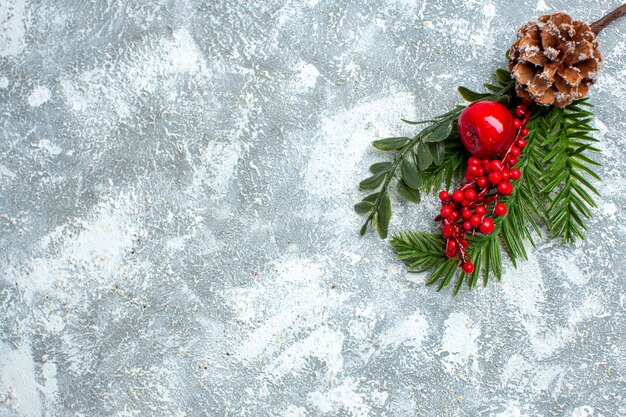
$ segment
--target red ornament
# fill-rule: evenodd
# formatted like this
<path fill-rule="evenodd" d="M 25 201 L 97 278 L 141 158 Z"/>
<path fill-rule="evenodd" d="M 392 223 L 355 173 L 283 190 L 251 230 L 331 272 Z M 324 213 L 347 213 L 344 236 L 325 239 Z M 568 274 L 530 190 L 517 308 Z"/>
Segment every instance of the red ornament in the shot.
<path fill-rule="evenodd" d="M 497 102 L 485 101 L 480 101 L 469 105 L 461 114 L 458 121 L 458 129 L 461 140 L 466 149 L 473 155 L 484 158 L 489 158 L 500 155 L 506 151 L 514 139 L 515 133 L 514 118 L 510 111 L 503 105 Z"/>

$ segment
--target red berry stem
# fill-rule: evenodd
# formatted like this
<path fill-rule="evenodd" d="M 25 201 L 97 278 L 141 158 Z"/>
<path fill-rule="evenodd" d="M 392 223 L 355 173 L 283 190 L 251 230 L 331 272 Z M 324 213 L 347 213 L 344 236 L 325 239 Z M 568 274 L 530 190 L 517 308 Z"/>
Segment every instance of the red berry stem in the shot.
<path fill-rule="evenodd" d="M 496 217 L 505 216 L 508 210 L 506 204 L 498 201 L 499 197 L 509 195 L 514 191 L 511 182 L 520 178 L 521 172 L 518 168 L 514 168 L 523 149 L 526 145 L 525 138 L 529 132 L 526 125 L 532 114 L 530 103 L 524 102 L 515 109 L 515 118 L 513 122 L 515 129 L 515 138 L 502 157 L 498 159 L 480 158 L 473 156 L 469 158 L 465 176 L 466 181 L 462 182 L 459 188 L 451 193 L 445 190 L 440 191 L 439 195 L 442 205 L 440 212 L 434 220 L 441 223 L 441 232 L 446 240 L 446 256 L 458 259 L 464 273 L 471 274 L 475 268 L 467 251 L 471 247 L 466 239 L 469 232 L 473 237 L 477 232 L 486 235 L 492 233 L 495 228 L 495 224 L 491 216 Z M 493 208 L 489 213 L 488 208 L 493 202 Z"/>

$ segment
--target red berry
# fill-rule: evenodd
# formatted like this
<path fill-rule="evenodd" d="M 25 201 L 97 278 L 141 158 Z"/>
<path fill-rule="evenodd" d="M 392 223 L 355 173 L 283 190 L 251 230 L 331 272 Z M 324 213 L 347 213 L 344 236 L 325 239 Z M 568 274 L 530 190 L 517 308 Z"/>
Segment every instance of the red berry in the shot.
<path fill-rule="evenodd" d="M 440 190 L 439 196 L 440 200 L 444 201 L 448 199 L 449 199 L 450 195 L 449 194 L 446 190 L 442 190 L 441 192 Z"/>
<path fill-rule="evenodd" d="M 514 119 L 513 122 L 515 128 L 517 128 L 521 127 L 522 123 L 521 120 L 517 119 Z"/>
<path fill-rule="evenodd" d="M 479 231 L 483 234 L 487 234 L 491 233 L 494 229 L 495 226 L 493 221 L 489 218 L 485 218 L 479 227 Z"/>
<path fill-rule="evenodd" d="M 474 178 L 475 177 L 468 172 L 467 171 L 464 175 L 464 178 L 468 181 L 472 181 Z"/>
<path fill-rule="evenodd" d="M 521 177 L 521 173 L 520 169 L 516 168 L 512 168 L 510 171 L 510 177 L 512 180 L 516 180 L 520 178 Z"/>
<path fill-rule="evenodd" d="M 468 167 L 467 171 L 470 175 L 477 176 L 479 175 L 479 170 L 478 166 L 474 165 L 472 165 Z"/>
<path fill-rule="evenodd" d="M 474 265 L 472 262 L 468 261 L 463 264 L 462 267 L 463 272 L 467 274 L 472 274 L 470 273 L 474 272 Z"/>
<path fill-rule="evenodd" d="M 482 176 L 476 179 L 476 184 L 479 186 L 477 187 L 484 188 L 487 184 L 487 179 L 484 177 Z"/>
<path fill-rule="evenodd" d="M 447 251 L 454 252 L 457 246 L 457 243 L 453 240 L 448 240 L 447 245 Z"/>
<path fill-rule="evenodd" d="M 501 162 L 497 160 L 493 160 L 490 165 L 491 167 L 491 171 L 494 172 L 500 172 L 503 168 L 503 166 Z"/>
<path fill-rule="evenodd" d="M 501 181 L 508 181 L 510 177 L 510 171 L 506 170 L 504 170 L 500 173 Z"/>
<path fill-rule="evenodd" d="M 473 200 L 476 198 L 476 193 L 473 189 L 469 189 L 465 191 L 464 195 L 465 199 L 472 201 Z"/>
<path fill-rule="evenodd" d="M 524 107 L 520 105 L 515 110 L 515 115 L 518 117 L 523 117 L 525 115 L 525 111 Z"/>
<path fill-rule="evenodd" d="M 464 193 L 463 192 L 459 190 L 455 190 L 452 195 L 452 199 L 456 202 L 460 202 L 462 201 L 464 197 Z"/>
<path fill-rule="evenodd" d="M 503 203 L 496 203 L 495 207 L 494 208 L 494 213 L 498 216 L 504 216 L 507 212 L 507 206 Z"/>
<path fill-rule="evenodd" d="M 493 157 L 502 153 L 509 147 L 515 136 L 515 130 L 513 124 L 513 116 L 509 110 L 503 105 L 497 102 L 491 101 L 481 101 L 473 103 L 463 110 L 458 121 L 458 130 L 461 141 L 467 150 L 473 155 L 479 157 Z"/>
<path fill-rule="evenodd" d="M 480 159 L 473 156 L 468 159 L 468 164 L 469 166 L 476 165 L 480 165 L 481 161 Z"/>
<path fill-rule="evenodd" d="M 521 135 L 523 136 L 527 136 L 529 134 L 529 130 L 527 128 L 523 128 L 521 131 Z"/>
<path fill-rule="evenodd" d="M 519 156 L 521 152 L 519 148 L 516 147 L 512 147 L 510 150 L 510 155 L 514 156 L 512 157 L 517 157 Z"/>
<path fill-rule="evenodd" d="M 497 190 L 500 194 L 505 195 L 509 195 L 512 193 L 513 189 L 512 185 L 508 182 L 500 182 L 497 187 Z"/>
<path fill-rule="evenodd" d="M 450 237 L 454 235 L 455 233 L 455 229 L 453 225 L 449 224 L 444 226 L 443 226 L 441 230 L 442 230 L 442 234 L 446 237 Z"/>
<path fill-rule="evenodd" d="M 518 158 L 513 156 L 512 156 L 508 158 L 509 165 L 513 166 L 518 163 Z"/>
<path fill-rule="evenodd" d="M 456 222 L 460 217 L 460 215 L 458 211 L 453 211 L 449 218 L 452 222 Z"/>
<path fill-rule="evenodd" d="M 522 139 L 520 139 L 516 142 L 516 146 L 521 149 L 523 149 L 527 144 L 526 140 Z"/>
<path fill-rule="evenodd" d="M 445 218 L 449 217 L 452 214 L 453 210 L 450 206 L 443 206 L 440 211 L 440 215 Z"/>
<path fill-rule="evenodd" d="M 490 165 L 491 161 L 489 159 L 485 159 L 483 160 L 482 161 L 482 165 L 484 168 L 486 172 L 490 172 Z"/>
<path fill-rule="evenodd" d="M 472 212 L 468 209 L 463 209 L 461 214 L 462 218 L 466 220 L 468 219 L 472 216 Z"/>
<path fill-rule="evenodd" d="M 473 227 L 471 223 L 469 222 L 471 221 L 465 221 L 463 224 L 463 228 L 467 231 L 468 231 Z"/>
<path fill-rule="evenodd" d="M 474 214 L 476 215 L 471 215 L 473 216 L 469 220 L 472 226 L 478 226 L 481 222 L 481 216 Z"/>
<path fill-rule="evenodd" d="M 490 173 L 488 177 L 488 181 L 493 184 L 496 184 L 500 182 L 501 181 L 501 177 L 500 174 L 493 172 L 491 173 Z"/>
<path fill-rule="evenodd" d="M 484 206 L 477 206 L 475 209 L 475 214 L 482 216 L 484 216 L 486 213 L 486 207 Z"/>

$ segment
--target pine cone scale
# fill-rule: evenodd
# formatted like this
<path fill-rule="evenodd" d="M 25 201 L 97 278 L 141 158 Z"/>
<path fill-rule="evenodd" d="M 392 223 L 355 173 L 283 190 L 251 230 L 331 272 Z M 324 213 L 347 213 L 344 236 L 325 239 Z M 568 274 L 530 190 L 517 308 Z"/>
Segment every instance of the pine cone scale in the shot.
<path fill-rule="evenodd" d="M 525 85 L 529 85 L 533 79 L 537 71 L 531 66 L 527 64 L 523 63 L 519 63 L 513 68 L 512 72 L 514 76 L 520 84 Z"/>
<path fill-rule="evenodd" d="M 579 71 L 582 78 L 594 78 L 598 72 L 599 66 L 598 61 L 594 60 L 595 59 L 590 59 L 577 64 L 573 67 Z"/>
<path fill-rule="evenodd" d="M 542 105 L 555 105 L 561 107 L 568 105 L 572 100 L 584 97 L 588 93 L 589 86 L 593 84 L 602 58 L 598 46 L 595 34 L 585 22 L 575 21 L 565 13 L 555 13 L 548 15 L 540 16 L 536 22 L 530 22 L 521 27 L 509 53 L 509 69 L 516 81 L 516 91 L 520 97 L 532 100 Z"/>
<path fill-rule="evenodd" d="M 577 87 L 580 82 L 582 78 L 579 71 L 572 67 L 560 67 L 558 73 L 558 75 L 562 77 L 571 87 Z"/>

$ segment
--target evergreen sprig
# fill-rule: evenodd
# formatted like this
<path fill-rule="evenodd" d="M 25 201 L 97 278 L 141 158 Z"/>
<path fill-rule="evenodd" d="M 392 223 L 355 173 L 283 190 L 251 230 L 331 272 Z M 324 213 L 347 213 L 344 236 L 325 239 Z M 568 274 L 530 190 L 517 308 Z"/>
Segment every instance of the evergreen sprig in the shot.
<path fill-rule="evenodd" d="M 467 237 L 470 247 L 468 252 L 475 266 L 474 273 L 467 275 L 459 271 L 457 259 L 448 259 L 445 255 L 445 242 L 440 233 L 405 232 L 394 235 L 391 240 L 391 244 L 399 259 L 406 261 L 410 271 L 420 272 L 431 271 L 426 284 L 439 282 L 438 290 L 446 287 L 456 278 L 454 294 L 458 292 L 465 281 L 470 289 L 475 287 L 481 274 L 486 287 L 491 273 L 499 280 L 502 272 L 502 243 L 515 267 L 518 259 L 527 259 L 525 241 L 529 241 L 534 247 L 533 231 L 541 238 L 540 223 L 549 228 L 552 238 L 562 238 L 565 244 L 582 237 L 586 227 L 582 219 L 591 217 L 591 208 L 596 206 L 589 193 L 598 194 L 587 178 L 601 179 L 591 168 L 600 164 L 588 156 L 587 152 L 600 152 L 591 145 L 597 141 L 588 134 L 595 130 L 590 125 L 592 113 L 582 108 L 591 106 L 584 100 L 580 100 L 565 108 L 544 108 L 537 111 L 527 125 L 530 132 L 527 138 L 527 145 L 516 167 L 522 171 L 522 176 L 516 183 L 512 194 L 501 200 L 507 203 L 508 211 L 506 215 L 495 219 L 495 230 L 490 234 Z M 492 210 L 493 202 L 487 209 Z"/>
<path fill-rule="evenodd" d="M 421 121 L 402 121 L 414 125 L 426 125 L 414 138 L 402 137 L 392 137 L 373 141 L 373 147 L 385 152 L 396 152 L 392 162 L 379 162 L 370 166 L 369 170 L 372 175 L 361 182 L 358 187 L 363 191 L 376 191 L 355 205 L 355 211 L 361 214 L 368 214 L 359 234 L 365 234 L 369 225 L 374 222 L 380 237 L 384 239 L 388 236 L 388 229 L 392 213 L 389 188 L 393 180 L 396 180 L 398 195 L 410 202 L 417 203 L 421 202 L 421 192 L 432 192 L 443 183 L 448 186 L 462 175 L 466 152 L 459 144 L 456 123 L 460 114 L 466 106 L 458 105 L 453 110 L 429 120 Z M 478 93 L 464 87 L 459 87 L 458 91 L 464 99 L 471 102 L 483 100 L 499 101 L 508 105 L 514 92 L 514 82 L 508 72 L 500 69 L 494 74 L 499 85 L 485 84 L 485 88 L 491 92 Z"/>
<path fill-rule="evenodd" d="M 601 165 L 589 156 L 589 152 L 600 152 L 600 150 L 592 145 L 598 140 L 588 134 L 596 130 L 590 126 L 593 114 L 581 106 L 592 107 L 586 100 L 580 100 L 565 108 L 552 108 L 537 124 L 537 135 L 545 154 L 542 160 L 544 170 L 539 178 L 542 185 L 541 193 L 548 204 L 545 213 L 547 224 L 553 237 L 562 238 L 564 243 L 571 243 L 578 238 L 584 239 L 583 233 L 587 228 L 585 219 L 590 219 L 592 215 L 591 210 L 596 204 L 591 194 L 600 195 L 586 176 L 600 181 L 599 175 L 592 168 Z"/>

